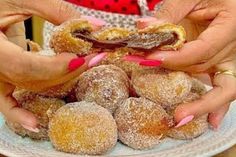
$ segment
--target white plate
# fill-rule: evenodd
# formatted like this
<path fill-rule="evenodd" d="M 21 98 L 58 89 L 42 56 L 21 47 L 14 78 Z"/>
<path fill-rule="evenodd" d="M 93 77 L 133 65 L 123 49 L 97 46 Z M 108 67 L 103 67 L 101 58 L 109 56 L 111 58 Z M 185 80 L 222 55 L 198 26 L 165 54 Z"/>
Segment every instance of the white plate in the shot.
<path fill-rule="evenodd" d="M 227 149 L 236 144 L 236 102 L 233 102 L 230 109 L 218 131 L 208 130 L 205 134 L 193 140 L 185 141 L 177 140 L 173 140 L 168 138 L 163 141 L 160 145 L 151 150 L 144 151 L 140 151 L 134 150 L 125 146 L 120 143 L 118 143 L 114 149 L 110 152 L 105 155 L 110 157 L 127 156 L 138 156 L 151 157 L 155 156 L 162 157 L 179 157 L 210 156 L 214 155 L 223 151 Z M 3 118 L 0 114 L 0 153 L 12 157 L 76 157 L 80 155 L 73 155 L 55 151 L 49 142 L 39 142 L 33 141 L 28 138 L 22 138 L 14 133 L 8 129 L 4 122 Z"/>

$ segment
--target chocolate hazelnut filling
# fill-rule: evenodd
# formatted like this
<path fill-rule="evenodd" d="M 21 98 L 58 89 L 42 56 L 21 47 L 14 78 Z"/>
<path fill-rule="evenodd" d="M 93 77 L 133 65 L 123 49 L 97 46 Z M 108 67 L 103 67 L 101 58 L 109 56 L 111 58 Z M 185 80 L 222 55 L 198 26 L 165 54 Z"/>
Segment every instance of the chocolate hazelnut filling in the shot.
<path fill-rule="evenodd" d="M 178 35 L 174 32 L 161 32 L 153 34 L 147 33 L 138 33 L 134 34 L 127 38 L 121 39 L 112 40 L 108 40 L 100 41 L 94 38 L 89 31 L 85 30 L 77 30 L 72 33 L 72 34 L 74 37 L 79 38 L 88 42 L 89 42 L 93 43 L 93 47 L 96 48 L 112 49 L 122 47 L 127 47 L 137 49 L 148 50 L 166 45 L 171 45 L 175 44 L 178 40 Z"/>

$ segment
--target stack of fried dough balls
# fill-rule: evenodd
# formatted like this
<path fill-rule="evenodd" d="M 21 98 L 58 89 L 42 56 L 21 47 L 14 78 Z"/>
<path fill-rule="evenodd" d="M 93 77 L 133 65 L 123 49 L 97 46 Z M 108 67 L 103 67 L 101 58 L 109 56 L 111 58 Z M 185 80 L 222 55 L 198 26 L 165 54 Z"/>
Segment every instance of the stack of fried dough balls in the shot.
<path fill-rule="evenodd" d="M 127 55 L 137 54 L 142 57 L 143 53 L 130 48 L 123 47 L 107 50 L 108 54 L 101 64 L 86 71 L 76 78 L 66 83 L 46 90 L 47 91 L 34 92 L 23 89 L 17 89 L 13 95 L 22 107 L 34 113 L 37 117 L 39 121 L 39 133 L 33 133 L 26 130 L 18 124 L 7 121 L 9 128 L 21 136 L 27 136 L 33 139 L 40 140 L 50 140 L 55 149 L 64 152 L 76 154 L 91 155 L 97 155 L 104 154 L 112 149 L 116 144 L 118 140 L 131 148 L 141 150 L 150 149 L 156 146 L 167 137 L 184 140 L 196 138 L 205 132 L 208 128 L 207 115 L 202 116 L 179 128 L 175 128 L 174 115 L 175 108 L 180 104 L 194 101 L 200 98 L 206 91 L 205 86 L 200 82 L 186 73 L 177 71 L 172 71 L 157 67 L 153 68 L 148 68 L 140 65 L 134 62 L 130 63 L 121 59 Z M 92 28 L 87 21 L 73 20 L 62 24 L 53 35 L 50 44 L 55 53 L 70 52 L 83 56 L 93 52 L 91 43 L 75 37 L 79 33 L 91 34 Z M 111 35 L 117 38 L 130 35 L 127 30 L 117 29 L 109 29 L 95 35 L 96 39 L 107 40 L 112 40 L 109 36 Z"/>

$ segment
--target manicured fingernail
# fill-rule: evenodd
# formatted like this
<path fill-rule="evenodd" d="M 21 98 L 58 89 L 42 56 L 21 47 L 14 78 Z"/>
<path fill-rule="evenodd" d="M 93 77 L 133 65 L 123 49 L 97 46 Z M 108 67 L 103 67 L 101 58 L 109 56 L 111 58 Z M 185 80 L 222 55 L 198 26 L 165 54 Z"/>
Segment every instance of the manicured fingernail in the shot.
<path fill-rule="evenodd" d="M 87 20 L 93 24 L 98 26 L 102 26 L 106 25 L 106 22 L 100 19 L 90 16 L 84 16 L 80 17 L 83 18 Z"/>
<path fill-rule="evenodd" d="M 100 53 L 94 57 L 89 61 L 88 66 L 90 68 L 96 65 L 104 59 L 107 55 L 107 53 L 103 52 L 105 53 Z"/>
<path fill-rule="evenodd" d="M 144 60 L 140 62 L 139 65 L 152 67 L 156 67 L 161 65 L 162 61 L 158 60 Z"/>
<path fill-rule="evenodd" d="M 75 70 L 81 66 L 85 63 L 85 59 L 82 57 L 78 58 L 76 58 L 71 60 L 68 66 L 68 69 L 70 72 Z"/>
<path fill-rule="evenodd" d="M 35 128 L 25 125 L 22 124 L 22 127 L 32 132 L 39 133 L 40 130 L 37 128 Z"/>
<path fill-rule="evenodd" d="M 136 55 L 137 56 L 133 55 L 128 55 L 122 58 L 125 62 L 126 61 L 138 63 L 142 62 L 143 60 L 144 62 L 144 57 Z"/>
<path fill-rule="evenodd" d="M 182 126 L 187 124 L 188 123 L 193 120 L 194 116 L 193 115 L 189 115 L 191 116 L 188 116 L 181 120 L 175 127 L 176 128 L 178 128 Z"/>

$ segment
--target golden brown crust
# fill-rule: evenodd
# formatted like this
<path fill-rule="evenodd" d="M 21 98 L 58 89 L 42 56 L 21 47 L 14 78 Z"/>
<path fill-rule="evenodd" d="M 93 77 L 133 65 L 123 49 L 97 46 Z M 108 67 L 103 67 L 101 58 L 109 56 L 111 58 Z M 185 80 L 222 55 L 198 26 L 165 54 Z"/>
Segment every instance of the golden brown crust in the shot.
<path fill-rule="evenodd" d="M 183 101 L 186 96 L 190 93 L 192 85 L 192 81 L 190 76 L 183 72 L 179 72 L 167 70 L 160 68 L 159 69 L 155 68 L 157 69 L 152 69 L 142 70 L 134 72 L 131 79 L 131 83 L 132 83 L 136 92 L 139 96 L 145 97 L 157 103 L 161 103 L 161 105 L 165 108 L 170 107 Z"/>
<path fill-rule="evenodd" d="M 187 140 L 195 138 L 199 136 L 205 132 L 208 128 L 208 123 L 207 118 L 208 120 L 208 114 L 206 114 L 202 116 L 196 119 L 195 119 L 187 124 L 178 128 L 173 128 L 169 130 L 167 135 L 175 139 Z M 191 102 L 200 98 L 200 93 L 193 93 L 191 92 L 183 101 L 181 104 L 183 103 L 187 103 Z M 168 114 L 170 114 L 172 117 L 174 114 L 175 108 L 180 104 L 178 104 L 176 105 L 170 109 L 167 110 Z"/>
<path fill-rule="evenodd" d="M 112 51 L 110 50 L 104 51 L 109 53 L 107 54 L 106 58 L 99 64 L 103 64 L 107 65 L 112 64 L 120 68 L 125 71 L 128 76 L 131 77 L 132 73 L 132 72 L 143 69 L 150 69 L 147 67 L 141 66 L 137 63 L 123 60 L 125 59 L 123 58 L 128 55 L 133 55 L 144 56 L 145 53 L 140 51 L 135 50 L 130 48 L 122 47 L 124 48 L 118 48 Z"/>
<path fill-rule="evenodd" d="M 145 149 L 149 149 L 155 146 L 160 143 L 161 138 L 165 137 L 166 133 L 170 128 L 174 124 L 172 119 L 161 106 L 161 105 L 153 102 L 145 98 L 134 98 L 130 97 L 130 98 L 124 101 L 115 112 L 115 118 L 118 128 L 118 133 L 119 139 L 125 144 L 132 148 L 141 150 Z"/>
<path fill-rule="evenodd" d="M 92 43 L 90 43 L 78 38 L 76 38 L 73 36 L 73 32 L 79 30 L 79 31 L 83 31 L 85 30 L 89 32 L 93 31 L 92 30 L 92 27 L 89 22 L 79 19 L 73 19 L 69 21 L 68 21 L 57 27 L 53 34 L 52 34 L 50 42 L 50 47 L 53 48 L 56 53 L 61 53 L 65 52 L 78 54 L 81 55 L 87 55 L 91 53 L 90 51 L 92 46 Z"/>
<path fill-rule="evenodd" d="M 79 154 L 96 155 L 102 154 L 114 147 L 117 141 L 117 127 L 115 121 L 110 113 L 105 109 L 95 103 L 90 103 L 83 101 L 79 102 L 68 104 L 59 109 L 50 121 L 49 126 L 49 136 L 52 143 L 55 148 L 60 151 Z"/>
<path fill-rule="evenodd" d="M 92 32 L 92 26 L 86 21 L 78 19 L 74 19 L 64 23 L 56 29 L 51 38 L 50 45 L 55 51 L 57 53 L 67 52 L 71 53 L 75 53 L 81 56 L 87 55 L 93 52 L 101 51 L 105 48 L 113 49 L 119 47 L 128 47 L 136 49 L 148 49 L 157 48 L 163 50 L 176 50 L 182 47 L 186 39 L 186 33 L 183 27 L 176 25 L 167 23 L 159 25 L 153 25 L 145 28 L 141 30 L 130 30 L 123 28 L 110 27 L 105 27 L 105 28 L 96 32 Z"/>
<path fill-rule="evenodd" d="M 27 130 L 23 128 L 20 124 L 8 121 L 6 122 L 10 129 L 14 131 L 16 133 L 23 137 L 30 137 L 31 139 L 38 140 L 48 140 L 48 132 L 47 134 L 48 128 L 49 118 L 52 116 L 55 111 L 64 105 L 65 105 L 65 102 L 59 99 L 53 98 L 46 98 L 36 95 L 37 94 L 21 89 L 23 90 L 19 90 L 15 91 L 13 95 L 19 104 L 23 108 L 31 112 L 35 115 L 38 120 L 39 124 L 38 125 L 39 133 L 35 133 Z M 50 116 L 48 114 L 50 113 Z"/>
<path fill-rule="evenodd" d="M 100 65 L 102 66 L 95 67 L 83 73 L 79 78 L 77 86 L 75 89 L 77 99 L 91 102 L 95 102 L 99 105 L 107 109 L 113 113 L 116 109 L 120 103 L 121 103 L 126 99 L 128 98 L 129 94 L 129 80 L 127 76 L 124 71 L 117 67 L 112 65 Z"/>
<path fill-rule="evenodd" d="M 106 28 L 95 33 L 93 35 L 96 39 L 101 41 L 108 40 L 115 40 L 122 39 L 126 38 L 133 33 L 133 32 L 127 29 L 123 28 L 116 27 L 112 27 L 110 28 Z"/>
<path fill-rule="evenodd" d="M 162 50 L 177 50 L 183 47 L 184 42 L 185 44 L 186 38 L 186 33 L 183 27 L 179 25 L 169 24 L 171 23 L 164 23 L 166 24 L 154 25 L 150 26 L 145 28 L 146 29 L 139 30 L 139 33 L 151 33 L 168 32 L 172 32 L 176 34 L 178 38 L 177 42 L 175 44 L 171 45 L 165 45 L 160 47 L 159 49 Z"/>

